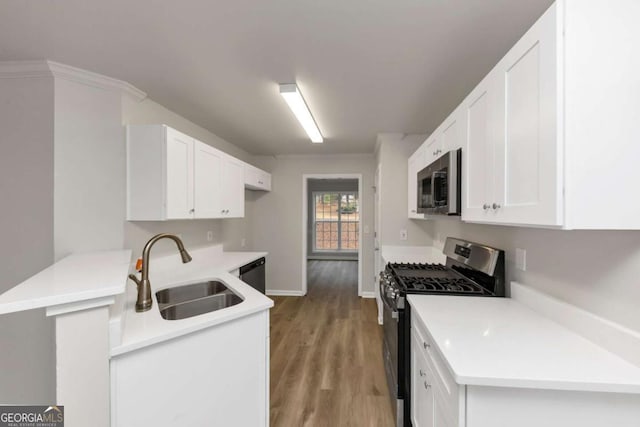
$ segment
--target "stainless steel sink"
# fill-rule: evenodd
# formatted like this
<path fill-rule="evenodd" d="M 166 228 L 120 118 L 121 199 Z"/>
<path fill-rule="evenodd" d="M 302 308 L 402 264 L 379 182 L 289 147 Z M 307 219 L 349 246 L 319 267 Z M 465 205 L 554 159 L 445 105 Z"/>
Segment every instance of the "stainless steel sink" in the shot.
<path fill-rule="evenodd" d="M 198 283 L 165 289 L 157 292 L 156 295 L 161 316 L 167 320 L 176 320 L 183 319 L 218 310 L 238 304 L 242 302 L 242 298 L 229 289 L 226 285 L 218 281 L 207 281 Z"/>

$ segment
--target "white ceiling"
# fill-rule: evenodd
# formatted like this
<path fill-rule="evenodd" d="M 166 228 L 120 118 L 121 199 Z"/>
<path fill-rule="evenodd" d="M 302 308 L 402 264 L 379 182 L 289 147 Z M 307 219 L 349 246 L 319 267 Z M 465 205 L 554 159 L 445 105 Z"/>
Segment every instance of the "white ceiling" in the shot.
<path fill-rule="evenodd" d="M 0 2 L 0 60 L 50 59 L 124 80 L 147 92 L 152 99 L 250 152 L 260 154 L 327 153 L 372 153 L 377 132 L 430 133 L 478 82 L 553 1 L 549 0 L 192 0 L 7 0 Z M 311 144 L 278 92 L 278 84 L 297 81 L 325 138 L 325 144 Z"/>

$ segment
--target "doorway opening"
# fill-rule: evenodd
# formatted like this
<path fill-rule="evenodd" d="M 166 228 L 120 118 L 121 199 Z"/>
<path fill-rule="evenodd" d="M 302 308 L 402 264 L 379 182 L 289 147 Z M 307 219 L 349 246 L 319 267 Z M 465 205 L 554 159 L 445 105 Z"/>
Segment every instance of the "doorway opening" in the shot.
<path fill-rule="evenodd" d="M 303 175 L 303 204 L 302 233 L 303 239 L 302 276 L 303 296 L 308 293 L 308 271 L 317 272 L 321 270 L 326 272 L 357 271 L 357 295 L 362 297 L 362 245 L 360 196 L 362 192 L 362 174 L 318 174 L 316 175 Z"/>

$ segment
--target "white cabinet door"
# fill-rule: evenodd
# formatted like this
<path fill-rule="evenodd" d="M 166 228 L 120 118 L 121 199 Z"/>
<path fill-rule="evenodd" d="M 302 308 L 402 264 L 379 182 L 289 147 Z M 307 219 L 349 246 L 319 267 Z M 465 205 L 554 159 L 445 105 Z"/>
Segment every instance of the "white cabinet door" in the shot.
<path fill-rule="evenodd" d="M 448 117 L 443 124 L 442 129 L 441 140 L 442 154 L 452 150 L 463 148 L 465 144 L 465 131 L 464 108 L 460 106 Z"/>
<path fill-rule="evenodd" d="M 224 211 L 222 217 L 244 217 L 244 165 L 242 161 L 228 156 L 224 156 L 222 171 L 222 191 L 223 201 L 221 211 Z"/>
<path fill-rule="evenodd" d="M 504 126 L 500 126 L 501 135 L 494 139 L 495 147 L 495 184 L 492 208 L 498 211 L 496 217 L 501 222 L 516 224 L 561 225 L 561 171 L 559 142 L 557 137 L 558 95 L 557 53 L 557 30 L 555 8 L 551 8 L 506 55 L 494 71 L 501 76 L 504 93 L 499 99 L 504 118 Z"/>
<path fill-rule="evenodd" d="M 489 209 L 493 194 L 494 146 L 493 142 L 495 122 L 499 117 L 496 107 L 500 82 L 488 75 L 474 90 L 463 103 L 463 115 L 466 120 L 467 133 L 465 146 L 466 150 L 462 153 L 463 175 L 462 190 L 463 194 L 462 219 L 466 221 L 486 222 L 491 220 L 494 215 Z"/>
<path fill-rule="evenodd" d="M 271 174 L 256 167 L 252 165 L 244 163 L 244 179 L 245 187 L 251 190 L 271 191 Z"/>
<path fill-rule="evenodd" d="M 194 211 L 193 204 L 193 187 L 194 171 L 193 166 L 194 144 L 194 140 L 190 137 L 170 128 L 166 128 L 166 135 L 166 217 L 168 219 L 180 219 L 193 218 Z"/>
<path fill-rule="evenodd" d="M 426 141 L 426 148 L 425 150 L 426 162 L 424 166 L 428 165 L 434 161 L 443 154 L 443 148 L 442 129 L 438 128 Z"/>
<path fill-rule="evenodd" d="M 424 143 L 408 160 L 408 216 L 409 218 L 418 219 L 424 219 L 424 214 L 417 213 L 417 203 L 418 199 L 417 190 L 417 173 L 425 166 L 426 160 L 426 146 Z"/>
<path fill-rule="evenodd" d="M 195 211 L 195 218 L 215 218 L 222 217 L 221 211 L 222 209 L 221 205 L 222 199 L 221 195 L 222 181 L 221 183 L 222 171 L 223 153 L 216 149 L 199 141 L 195 141 L 194 207 Z"/>
<path fill-rule="evenodd" d="M 411 373 L 412 377 L 411 384 L 411 420 L 413 427 L 435 427 L 435 402 L 433 392 L 433 375 L 429 369 L 421 350 L 421 344 L 412 332 L 411 337 Z"/>

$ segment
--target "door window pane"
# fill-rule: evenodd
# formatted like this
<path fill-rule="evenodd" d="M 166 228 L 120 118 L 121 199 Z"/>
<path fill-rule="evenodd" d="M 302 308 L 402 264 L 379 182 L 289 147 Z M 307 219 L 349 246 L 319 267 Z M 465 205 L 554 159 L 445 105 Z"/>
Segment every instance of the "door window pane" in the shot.
<path fill-rule="evenodd" d="M 315 230 L 314 239 L 314 251 L 357 251 L 359 235 L 359 206 L 357 193 L 353 192 L 344 193 L 336 192 L 318 192 L 313 194 L 314 205 L 313 209 Z"/>

